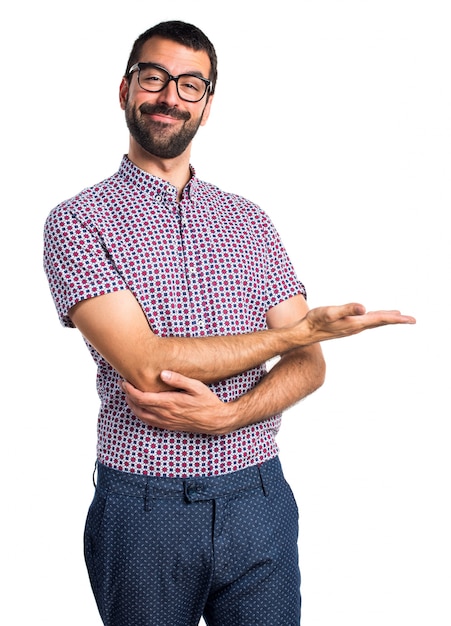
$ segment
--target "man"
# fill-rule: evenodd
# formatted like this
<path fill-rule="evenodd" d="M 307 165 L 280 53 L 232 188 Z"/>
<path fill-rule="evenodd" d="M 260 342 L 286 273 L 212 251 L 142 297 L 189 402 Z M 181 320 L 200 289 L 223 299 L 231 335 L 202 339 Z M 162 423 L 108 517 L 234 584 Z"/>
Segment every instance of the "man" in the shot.
<path fill-rule="evenodd" d="M 85 536 L 85 555 L 91 582 L 103 623 L 109 626 L 185 626 L 197 624 L 202 616 L 210 626 L 295 626 L 300 622 L 300 603 L 296 505 L 281 470 L 275 439 L 282 411 L 320 387 L 326 371 L 319 342 L 387 324 L 414 323 L 414 319 L 394 311 L 367 313 L 359 303 L 308 310 L 304 286 L 299 282 L 278 235 L 267 216 L 255 204 L 199 180 L 190 164 L 191 142 L 198 128 L 208 120 L 218 73 L 214 46 L 198 28 L 181 22 L 166 22 L 149 29 L 135 41 L 120 88 L 120 100 L 130 133 L 129 151 L 115 175 L 53 209 L 45 226 L 45 269 L 62 324 L 79 328 L 98 367 L 98 386 L 101 403 L 98 426 L 98 473 L 96 493 L 88 515 Z M 281 360 L 266 374 L 265 362 L 276 355 Z"/>

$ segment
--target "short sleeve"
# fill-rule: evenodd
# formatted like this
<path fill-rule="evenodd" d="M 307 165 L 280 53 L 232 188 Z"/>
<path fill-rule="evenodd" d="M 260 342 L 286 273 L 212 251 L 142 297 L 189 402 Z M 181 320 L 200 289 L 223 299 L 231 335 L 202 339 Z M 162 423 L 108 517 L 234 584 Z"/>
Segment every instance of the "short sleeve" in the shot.
<path fill-rule="evenodd" d="M 307 298 L 307 294 L 304 284 L 298 279 L 297 274 L 277 230 L 269 218 L 265 216 L 266 217 L 263 231 L 265 235 L 266 255 L 266 272 L 267 282 L 266 289 L 269 308 L 270 308 L 289 298 L 300 294 Z"/>
<path fill-rule="evenodd" d="M 60 321 L 65 326 L 70 327 L 74 326 L 68 315 L 69 310 L 76 304 L 83 300 L 127 288 L 127 286 L 109 256 L 100 234 L 94 228 L 85 226 L 80 220 L 68 207 L 63 204 L 55 208 L 49 215 L 45 223 L 44 232 L 44 268 Z"/>

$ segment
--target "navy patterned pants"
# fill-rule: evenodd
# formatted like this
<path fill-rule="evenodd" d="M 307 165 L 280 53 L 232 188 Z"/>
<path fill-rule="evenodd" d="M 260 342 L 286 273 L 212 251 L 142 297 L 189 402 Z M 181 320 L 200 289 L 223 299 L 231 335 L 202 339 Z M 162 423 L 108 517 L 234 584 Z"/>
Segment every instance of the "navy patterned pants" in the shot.
<path fill-rule="evenodd" d="M 261 465 L 216 477 L 181 479 L 149 477 L 113 470 L 99 464 L 96 492 L 88 514 L 85 533 L 85 556 L 91 583 L 103 623 L 107 626 L 197 626 L 202 615 L 208 626 L 298 626 L 300 622 L 300 579 L 297 548 L 298 512 L 291 490 L 284 478 L 279 460 L 275 458 Z"/>

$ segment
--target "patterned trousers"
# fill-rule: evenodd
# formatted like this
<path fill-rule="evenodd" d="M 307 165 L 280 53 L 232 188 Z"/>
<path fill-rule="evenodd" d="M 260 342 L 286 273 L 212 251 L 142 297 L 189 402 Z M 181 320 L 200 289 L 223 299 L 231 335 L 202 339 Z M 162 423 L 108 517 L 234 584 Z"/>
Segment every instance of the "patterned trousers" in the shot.
<path fill-rule="evenodd" d="M 110 469 L 99 464 L 96 490 L 87 518 L 85 533 L 85 557 L 92 587 L 103 623 L 107 626 L 196 626 L 202 616 L 209 626 L 298 626 L 300 622 L 300 580 L 297 543 L 298 531 L 298 511 L 290 488 L 284 478 L 279 459 L 275 458 L 263 464 L 221 476 L 183 479 L 148 477 Z"/>

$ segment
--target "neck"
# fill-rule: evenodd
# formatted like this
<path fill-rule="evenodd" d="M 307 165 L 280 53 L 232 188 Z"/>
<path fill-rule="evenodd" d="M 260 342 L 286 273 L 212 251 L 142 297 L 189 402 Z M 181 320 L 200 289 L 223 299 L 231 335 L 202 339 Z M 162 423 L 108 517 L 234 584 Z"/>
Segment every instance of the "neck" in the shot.
<path fill-rule="evenodd" d="M 190 147 L 187 148 L 184 153 L 177 157 L 172 159 L 162 159 L 148 153 L 131 139 L 129 148 L 128 157 L 136 166 L 145 171 L 168 182 L 177 188 L 177 193 L 178 199 L 180 202 L 183 191 L 191 176 L 189 164 L 190 160 Z"/>

